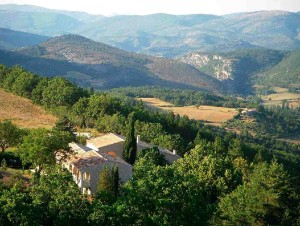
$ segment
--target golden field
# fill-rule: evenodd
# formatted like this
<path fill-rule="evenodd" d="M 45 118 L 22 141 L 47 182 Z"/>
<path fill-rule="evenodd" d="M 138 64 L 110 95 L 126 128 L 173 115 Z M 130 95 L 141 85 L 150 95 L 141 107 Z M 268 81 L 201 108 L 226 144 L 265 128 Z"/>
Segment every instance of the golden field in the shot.
<path fill-rule="evenodd" d="M 147 106 L 156 108 L 165 111 L 171 111 L 182 116 L 186 115 L 187 116 L 191 119 L 206 121 L 207 124 L 216 125 L 214 126 L 219 126 L 224 122 L 234 117 L 238 112 L 237 110 L 233 108 L 219 107 L 202 105 L 198 107 L 194 106 L 191 106 L 177 107 L 167 102 L 159 100 L 160 99 L 154 98 L 138 98 L 143 101 Z"/>
<path fill-rule="evenodd" d="M 36 128 L 40 127 L 47 128 L 52 128 L 57 120 L 57 118 L 52 115 L 48 113 L 41 107 L 33 104 L 31 100 L 21 97 L 15 95 L 4 91 L 0 88 L 0 121 L 7 120 L 11 120 L 15 124 L 23 128 Z"/>
<path fill-rule="evenodd" d="M 289 90 L 285 88 L 275 87 L 273 89 L 276 93 L 268 95 L 264 95 L 260 97 L 262 98 L 264 106 L 281 106 L 282 104 L 282 100 L 287 100 L 289 103 L 289 107 L 299 107 L 300 105 L 300 94 L 298 93 L 291 93 L 287 91 Z"/>

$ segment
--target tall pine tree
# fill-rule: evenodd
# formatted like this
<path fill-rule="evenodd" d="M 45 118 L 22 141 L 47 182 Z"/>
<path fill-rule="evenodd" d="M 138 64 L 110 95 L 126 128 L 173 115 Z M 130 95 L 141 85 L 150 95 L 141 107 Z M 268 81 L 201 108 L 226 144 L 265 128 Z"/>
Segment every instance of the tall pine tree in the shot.
<path fill-rule="evenodd" d="M 128 123 L 127 127 L 126 138 L 124 146 L 123 155 L 123 159 L 132 165 L 133 165 L 136 159 L 137 150 L 137 146 L 134 129 L 135 120 L 134 119 L 134 113 L 131 113 L 128 118 Z"/>

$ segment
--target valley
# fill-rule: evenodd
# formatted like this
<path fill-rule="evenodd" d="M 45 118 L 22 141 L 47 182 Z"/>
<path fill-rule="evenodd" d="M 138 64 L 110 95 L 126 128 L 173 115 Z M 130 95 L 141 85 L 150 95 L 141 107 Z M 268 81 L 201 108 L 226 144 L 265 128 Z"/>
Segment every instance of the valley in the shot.
<path fill-rule="evenodd" d="M 263 105 L 269 107 L 274 107 L 278 106 L 281 107 L 285 105 L 291 108 L 296 108 L 300 106 L 300 93 L 298 92 L 299 93 L 290 92 L 288 88 L 274 87 L 261 87 L 257 86 L 256 89 L 260 90 L 260 91 L 258 91 L 258 95 L 262 100 Z M 265 90 L 269 90 L 270 94 L 260 94 L 261 90 Z"/>
<path fill-rule="evenodd" d="M 237 110 L 233 108 L 219 107 L 202 105 L 198 106 L 189 106 L 177 107 L 167 102 L 159 100 L 160 99 L 154 98 L 139 98 L 139 100 L 142 100 L 147 106 L 164 111 L 170 111 L 181 116 L 185 116 L 189 117 L 189 119 L 199 120 L 203 122 L 207 125 L 220 126 L 222 126 L 222 123 L 233 118 L 234 116 L 238 114 Z"/>

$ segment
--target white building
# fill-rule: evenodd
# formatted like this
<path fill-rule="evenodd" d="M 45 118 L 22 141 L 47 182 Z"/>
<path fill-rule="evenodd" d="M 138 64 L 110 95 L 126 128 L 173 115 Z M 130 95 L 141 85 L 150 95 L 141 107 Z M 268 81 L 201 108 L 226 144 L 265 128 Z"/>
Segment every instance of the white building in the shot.
<path fill-rule="evenodd" d="M 74 143 L 70 143 L 70 147 L 75 151 L 75 154 L 73 155 L 64 162 L 64 166 L 72 173 L 74 180 L 84 194 L 95 194 L 97 191 L 97 187 L 99 179 L 100 174 L 104 167 L 106 166 L 110 169 L 115 166 L 119 168 L 119 173 L 120 181 L 124 182 L 132 178 L 132 166 L 119 157 L 113 152 L 109 152 L 100 154 L 93 150 L 85 146 Z"/>
<path fill-rule="evenodd" d="M 125 182 L 132 178 L 132 165 L 131 165 L 122 159 L 123 149 L 125 141 L 125 137 L 111 133 L 87 140 L 86 146 L 74 143 L 69 144 L 75 155 L 70 156 L 63 164 L 65 168 L 66 168 L 72 173 L 74 180 L 84 194 L 95 194 L 97 191 L 97 186 L 100 174 L 104 167 L 106 166 L 110 169 L 115 166 L 118 167 L 119 171 L 120 181 Z M 171 163 L 180 158 L 175 151 L 172 152 L 164 148 L 158 147 L 161 154 L 163 154 L 166 160 Z M 139 135 L 137 138 L 137 151 L 154 147 L 154 145 L 141 141 Z"/>
<path fill-rule="evenodd" d="M 101 154 L 102 153 L 113 151 L 115 152 L 117 156 L 122 157 L 123 152 L 123 148 L 125 141 L 125 137 L 123 136 L 112 133 L 107 133 L 109 134 L 105 134 L 98 137 L 87 140 L 87 142 L 86 146 L 97 152 Z M 167 149 L 160 147 L 158 147 L 160 153 L 164 155 L 165 159 L 170 163 L 172 163 L 179 158 L 181 157 L 177 155 L 175 149 L 174 151 L 170 151 Z M 137 136 L 137 151 L 139 151 L 145 149 L 154 147 L 155 145 L 141 141 L 139 136 Z"/>

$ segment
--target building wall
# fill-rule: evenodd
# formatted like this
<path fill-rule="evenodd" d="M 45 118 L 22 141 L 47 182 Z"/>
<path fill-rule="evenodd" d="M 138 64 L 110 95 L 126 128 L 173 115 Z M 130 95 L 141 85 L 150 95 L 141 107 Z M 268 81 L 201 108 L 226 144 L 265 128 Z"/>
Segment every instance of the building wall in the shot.
<path fill-rule="evenodd" d="M 123 151 L 124 141 L 120 141 L 120 142 L 109 145 L 104 147 L 100 147 L 97 152 L 100 153 L 115 152 L 117 156 L 118 156 L 122 158 Z"/>
<path fill-rule="evenodd" d="M 161 154 L 163 154 L 165 158 L 169 163 L 173 163 L 175 161 L 181 157 L 177 155 L 173 155 L 172 153 L 169 153 L 169 154 L 160 150 L 160 147 L 159 149 Z M 141 150 L 149 148 L 138 144 L 137 145 L 137 152 L 138 152 Z M 152 147 L 154 147 L 153 145 Z"/>
<path fill-rule="evenodd" d="M 163 152 L 160 153 L 163 154 L 166 160 L 170 163 L 172 163 L 180 158 L 180 156 L 171 154 L 172 153 L 168 154 Z"/>
<path fill-rule="evenodd" d="M 84 172 L 89 172 L 90 174 L 90 180 L 89 184 L 91 192 L 94 194 L 97 192 L 97 187 L 99 179 L 100 174 L 105 166 L 107 166 L 110 170 L 113 166 L 117 166 L 119 168 L 119 172 L 120 182 L 125 182 L 131 179 L 132 177 L 132 166 L 128 164 L 117 163 L 113 162 L 106 162 L 106 163 L 93 166 L 91 166 L 81 171 Z"/>

